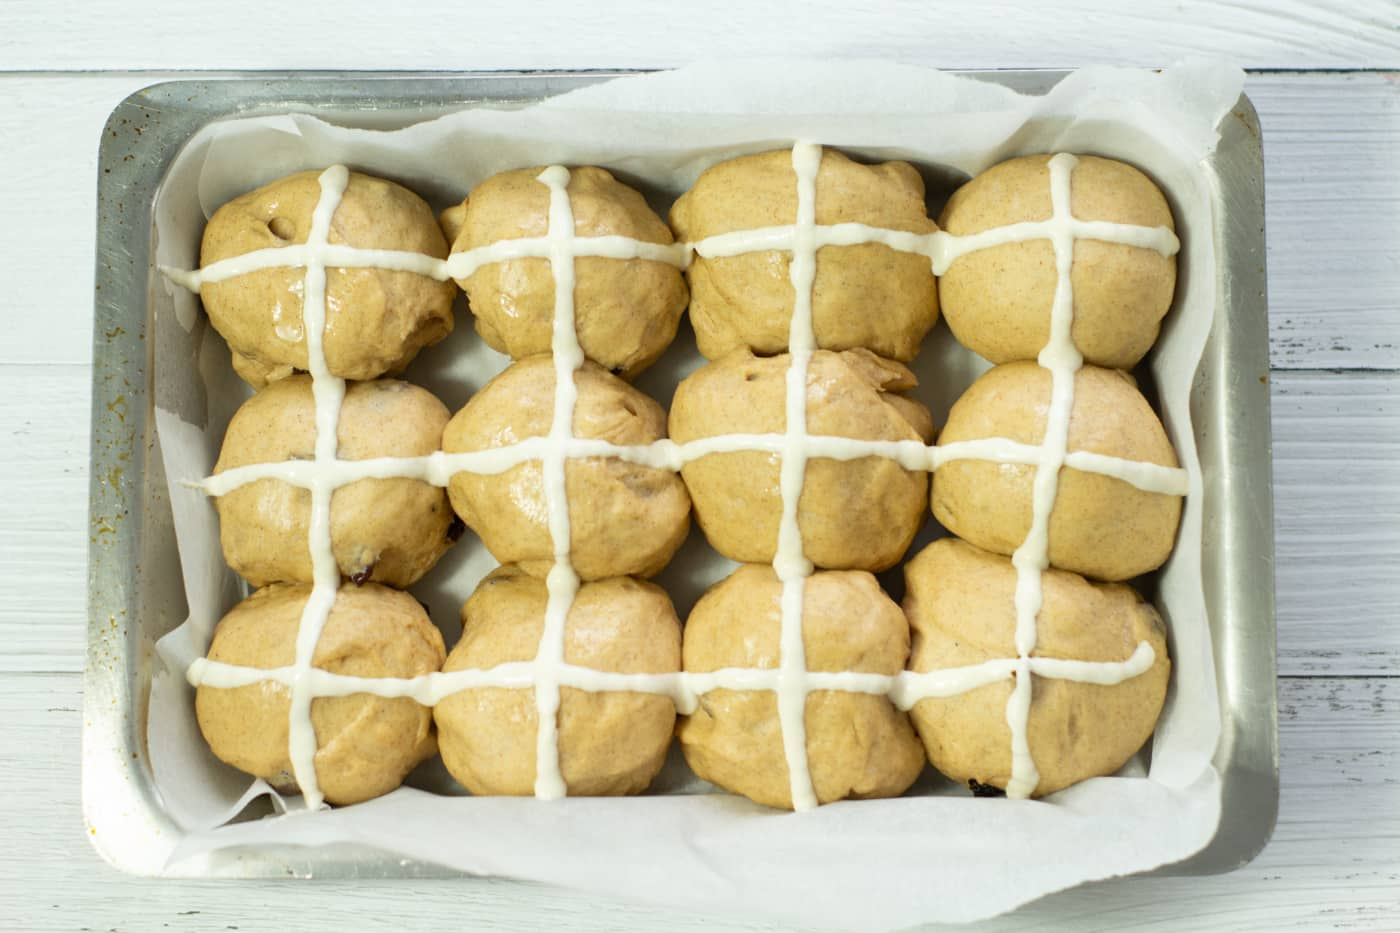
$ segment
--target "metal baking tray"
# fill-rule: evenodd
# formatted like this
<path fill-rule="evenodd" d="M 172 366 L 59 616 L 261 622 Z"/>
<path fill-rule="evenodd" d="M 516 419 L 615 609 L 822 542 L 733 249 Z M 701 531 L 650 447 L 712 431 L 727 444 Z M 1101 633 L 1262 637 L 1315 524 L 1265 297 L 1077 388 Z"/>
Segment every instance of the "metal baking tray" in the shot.
<path fill-rule="evenodd" d="M 86 828 L 98 851 L 118 869 L 158 876 L 182 832 L 164 811 L 150 772 L 145 726 L 156 640 L 183 621 L 186 610 L 164 473 L 154 431 L 152 376 L 153 203 L 167 169 L 179 149 L 206 123 L 237 116 L 301 111 L 349 125 L 391 129 L 478 104 L 522 104 L 616 76 L 619 72 L 386 75 L 270 74 L 217 76 L 155 85 L 130 96 L 115 109 L 103 130 L 98 165 L 90 522 L 88 660 L 85 678 L 82 783 Z M 1158 873 L 1203 874 L 1229 871 L 1253 859 L 1272 833 L 1277 811 L 1278 767 L 1272 501 L 1261 130 L 1252 104 L 1243 96 L 1221 125 L 1221 144 L 1206 165 L 1214 191 L 1220 264 L 1216 318 L 1193 388 L 1191 409 L 1205 480 L 1204 582 L 1215 653 L 1223 729 L 1215 758 L 1223 786 L 1222 818 L 1216 836 L 1202 852 Z M 408 861 L 369 849 L 282 846 L 220 851 L 198 865 L 202 877 L 432 877 L 458 874 L 433 864 Z M 1048 71 L 988 71 L 971 76 L 1029 93 L 1044 93 L 1064 75 Z"/>

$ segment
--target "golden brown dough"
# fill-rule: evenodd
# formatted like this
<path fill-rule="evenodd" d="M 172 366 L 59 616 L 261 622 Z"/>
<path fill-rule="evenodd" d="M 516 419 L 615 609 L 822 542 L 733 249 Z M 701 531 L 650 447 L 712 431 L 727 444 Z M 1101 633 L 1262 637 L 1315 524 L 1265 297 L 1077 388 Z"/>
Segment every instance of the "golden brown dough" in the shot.
<path fill-rule="evenodd" d="M 313 699 L 310 712 L 319 747 L 314 759 L 317 780 L 326 799 L 333 804 L 350 804 L 380 796 L 397 788 L 411 770 L 436 751 L 430 710 L 407 698 L 387 699 L 368 694 Z M 334 673 L 362 677 L 415 677 L 440 670 L 445 654 L 441 634 L 411 595 L 374 584 L 357 587 L 348 584 L 339 591 L 313 656 L 314 667 Z M 271 680 L 231 689 L 199 686 L 195 698 L 199 727 L 215 755 L 232 766 L 263 779 L 284 792 L 296 789 L 288 749 L 290 692 Z M 218 624 L 208 655 L 211 661 L 269 670 L 294 664 L 297 629 L 311 586 L 278 584 L 261 589 L 232 609 Z"/>
<path fill-rule="evenodd" d="M 668 696 L 630 692 L 592 692 L 562 686 L 559 719 L 559 765 L 570 796 L 631 795 L 643 791 L 662 766 L 675 723 L 675 707 Z M 535 787 L 538 717 L 533 689 L 476 688 L 450 695 L 434 709 L 444 763 L 455 778 L 475 794 L 530 795 Z M 583 584 L 565 622 L 565 663 L 621 673 L 674 673 L 680 668 L 680 625 L 667 594 L 652 584 L 624 577 Z M 443 670 L 486 669 L 505 663 L 531 661 L 537 654 L 548 596 L 544 582 L 513 567 L 500 567 L 483 581 L 462 608 L 463 634 Z"/>
<path fill-rule="evenodd" d="M 1146 640 L 1156 656 L 1152 668 L 1130 680 L 1110 686 L 1035 677 L 1028 733 L 1032 756 L 1041 777 L 1034 795 L 1048 794 L 1091 777 L 1114 774 L 1151 736 L 1164 702 L 1170 670 L 1164 625 L 1158 613 L 1126 584 L 1095 584 L 1074 573 L 1051 570 L 1042 575 L 1043 605 L 1038 616 L 1036 656 L 1099 662 L 1121 662 L 1132 656 L 1139 643 Z M 904 608 L 914 632 L 910 669 L 922 672 L 974 665 L 995 658 L 1015 657 L 1015 570 L 1009 560 L 952 538 L 930 544 L 904 568 L 907 586 Z M 1011 775 L 1011 735 L 1005 712 L 1015 682 L 1007 679 L 953 697 L 924 699 L 910 713 L 933 766 L 962 784 L 971 779 L 1005 789 Z"/>
<path fill-rule="evenodd" d="M 688 533 L 690 501 L 680 477 L 668 470 L 634 465 L 615 457 L 572 459 L 566 467 L 566 488 L 570 514 L 572 564 L 583 580 L 625 575 L 652 576 L 664 567 Z M 543 577 L 554 562 L 540 460 L 532 460 L 496 475 L 456 473 L 448 490 L 454 509 L 501 563 L 519 563 L 526 571 Z M 555 375 L 551 357 L 540 354 L 515 363 L 491 381 L 448 423 L 443 440 L 447 452 L 476 451 L 506 446 L 549 433 L 553 415 Z M 591 362 L 574 374 L 578 394 L 573 421 L 573 435 L 624 445 L 646 445 L 665 437 L 665 412 L 654 400 Z"/>
<path fill-rule="evenodd" d="M 453 515 L 445 492 L 424 482 L 405 478 L 359 480 L 333 492 L 331 508 L 332 545 L 341 574 L 361 582 L 368 580 L 398 587 L 410 586 L 432 568 L 454 540 Z M 234 490 L 214 500 L 220 516 L 220 538 L 227 563 L 255 587 L 275 582 L 312 582 L 312 561 L 308 547 L 311 492 L 274 479 L 262 479 Z M 448 416 L 445 406 L 428 391 L 398 380 L 349 383 L 337 427 L 338 457 L 345 460 L 422 456 L 437 452 Z M 242 405 L 230 423 L 214 474 L 245 465 L 314 458 L 315 408 L 310 378 L 301 374 L 267 386 Z"/>
<path fill-rule="evenodd" d="M 1050 311 L 1058 277 L 1052 244 L 1045 239 L 992 247 L 958 258 L 939 279 L 940 298 L 949 327 L 961 343 L 995 363 L 1034 359 L 1049 339 Z M 1071 278 L 1075 303 L 1071 337 L 1088 363 L 1130 370 L 1147 352 L 1157 338 L 1160 322 L 1172 304 L 1177 262 L 1150 249 L 1081 238 L 1076 242 Z M 1048 154 L 1012 159 L 986 170 L 953 194 L 938 221 L 951 234 L 963 236 L 1022 222 L 1048 220 L 1052 214 Z M 1162 193 L 1144 173 L 1122 162 L 1082 155 L 1071 176 L 1071 207 L 1075 218 L 1174 229 L 1173 216 Z"/>
<path fill-rule="evenodd" d="M 1160 567 L 1170 555 L 1181 513 L 1181 497 L 1142 491 L 1119 479 L 1065 467 L 1060 470 L 1058 489 L 1048 527 L 1050 565 L 1106 581 L 1124 580 Z M 975 545 L 1008 556 L 1023 542 L 1031 526 L 1034 466 L 960 459 L 941 466 L 934 474 L 931 497 L 933 514 L 944 527 Z M 1087 366 L 1077 372 L 1067 448 L 1176 468 L 1178 461 L 1159 419 L 1126 373 Z M 1042 442 L 1052 383 L 1050 372 L 1030 361 L 1000 365 L 981 376 L 954 405 L 939 439 L 940 445 L 996 436 L 1031 445 Z"/>
<path fill-rule="evenodd" d="M 938 294 L 928 258 L 876 244 L 824 247 L 818 251 L 812 305 L 815 334 L 819 347 L 836 350 L 864 347 L 888 358 L 909 361 L 917 354 L 922 339 L 938 320 Z M 701 354 L 715 360 L 742 346 L 764 355 L 785 352 L 795 295 L 789 276 L 790 252 L 763 251 L 729 257 L 695 258 L 686 275 L 691 287 L 690 315 Z M 777 150 L 733 159 L 708 168 L 670 210 L 671 224 L 681 239 L 693 242 L 719 234 L 794 223 L 798 206 L 791 150 Z M 816 183 L 816 224 L 856 223 L 923 234 L 938 229 L 926 214 L 924 182 L 914 168 L 903 161 L 864 166 L 829 148 L 823 151 Z"/>
<path fill-rule="evenodd" d="M 401 370 L 422 348 L 438 341 L 451 332 L 454 285 L 414 273 L 372 268 L 328 268 L 324 353 L 331 373 L 344 378 L 364 380 Z M 200 295 L 213 327 L 226 339 L 233 354 L 235 371 L 256 388 L 308 366 L 302 311 L 303 268 L 271 268 L 203 285 Z M 320 192 L 318 170 L 294 174 L 234 199 L 217 210 L 203 231 L 201 266 L 257 250 L 306 243 Z M 333 218 L 328 242 L 361 248 L 407 251 L 444 259 L 448 247 L 428 205 L 414 193 L 391 182 L 354 172 Z"/>
<path fill-rule="evenodd" d="M 678 268 L 655 260 L 581 257 L 576 260 L 574 295 L 577 339 L 587 357 L 629 380 L 652 364 L 672 341 L 689 296 Z M 551 350 L 555 292 L 550 262 L 542 258 L 522 258 L 484 265 L 459 283 L 467 295 L 478 331 L 489 346 L 516 359 Z M 453 254 L 505 240 L 546 236 L 551 190 L 538 180 L 541 167 L 503 172 L 483 182 L 459 205 L 443 213 L 442 224 L 452 242 Z M 620 236 L 658 244 L 672 244 L 673 234 L 638 193 L 599 167 L 572 168 L 568 188 L 576 237 Z"/>
<path fill-rule="evenodd" d="M 883 570 L 901 558 L 925 518 L 927 483 L 925 473 L 906 470 L 888 458 L 870 457 L 855 460 L 809 459 L 798 512 L 804 552 L 819 568 Z M 898 393 L 916 385 L 912 373 L 901 364 L 882 359 L 865 350 L 815 352 L 808 370 L 807 429 L 813 434 L 872 440 L 928 442 L 933 434 L 931 416 L 923 405 Z M 766 563 L 774 558 L 782 508 L 779 484 L 780 458 L 776 453 L 748 452 L 711 454 L 686 464 L 681 471 L 693 500 L 697 520 L 713 547 L 732 560 Z M 791 357 L 756 358 L 741 348 L 695 372 L 676 388 L 669 427 L 677 443 L 732 433 L 782 433 L 785 428 L 786 373 Z"/>
<path fill-rule="evenodd" d="M 923 768 L 924 756 L 907 717 L 884 696 L 834 691 L 813 691 L 806 701 L 805 722 L 810 773 L 818 801 L 897 796 L 909 787 Z M 688 763 L 699 777 L 770 807 L 792 808 L 790 783 L 774 692 L 715 689 L 701 696 L 696 713 L 683 719 L 677 731 Z M 909 651 L 909 628 L 901 613 L 870 574 L 857 571 L 818 572 L 805 582 L 802 627 L 808 671 L 855 671 L 892 675 L 902 670 Z M 689 672 L 706 672 L 732 667 L 775 669 L 780 664 L 781 584 L 771 567 L 749 564 L 710 589 L 696 605 L 685 624 L 684 669 Z"/>

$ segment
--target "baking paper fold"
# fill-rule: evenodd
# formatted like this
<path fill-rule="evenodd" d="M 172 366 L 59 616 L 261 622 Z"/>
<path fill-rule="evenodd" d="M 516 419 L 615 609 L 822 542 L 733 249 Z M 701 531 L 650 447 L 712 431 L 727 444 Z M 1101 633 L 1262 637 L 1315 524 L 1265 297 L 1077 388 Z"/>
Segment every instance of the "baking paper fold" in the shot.
<path fill-rule="evenodd" d="M 988 81 L 884 62 L 708 62 L 669 72 L 616 79 L 528 106 L 471 109 L 396 130 L 346 128 L 300 114 L 231 120 L 204 128 L 172 163 L 156 203 L 157 263 L 193 269 L 204 220 L 224 201 L 291 172 L 338 163 L 405 183 L 441 209 L 501 169 L 553 163 L 602 165 L 639 187 L 662 213 L 705 167 L 730 157 L 810 139 L 864 160 L 909 159 L 922 169 L 934 209 L 961 180 L 1003 159 L 1026 153 L 1065 151 L 1121 158 L 1151 173 L 1171 202 L 1182 244 L 1176 300 L 1149 363 L 1164 422 L 1191 481 L 1176 552 L 1160 575 L 1156 603 L 1169 623 L 1173 670 L 1167 705 L 1150 748 L 1118 776 L 1087 781 L 1041 801 L 975 800 L 929 771 L 909 797 L 840 803 L 799 814 L 772 811 L 714 790 L 688 773 L 675 751 L 655 793 L 641 798 L 542 800 L 454 796 L 440 766 L 425 766 L 400 791 L 358 806 L 308 813 L 297 798 L 275 801 L 278 817 L 230 823 L 253 799 L 276 794 L 215 760 L 199 736 L 184 670 L 208 645 L 215 623 L 243 591 L 222 560 L 213 503 L 184 484 L 210 472 L 231 413 L 248 393 L 232 374 L 226 349 L 191 295 L 154 277 L 156 423 L 171 499 L 189 611 L 188 621 L 160 641 L 148 723 L 152 767 L 164 804 L 185 833 L 166 868 L 171 875 L 200 873 L 231 846 L 363 846 L 476 874 L 540 881 L 707 912 L 773 917 L 820 928 L 896 928 L 922 922 L 981 919 L 1083 881 L 1140 871 L 1182 859 L 1208 843 L 1220 819 L 1219 777 L 1212 765 L 1221 719 L 1201 580 L 1202 478 L 1190 423 L 1189 388 L 1217 307 L 1211 182 L 1201 163 L 1217 143 L 1216 126 L 1239 98 L 1243 73 L 1219 62 L 1186 62 L 1161 71 L 1093 67 L 1070 74 L 1044 97 L 1024 96 Z M 434 390 L 454 411 L 508 361 L 482 344 L 463 310 L 453 336 L 421 355 L 405 377 Z M 469 534 L 415 590 L 453 643 L 459 605 L 495 562 Z M 958 346 L 940 323 L 914 366 L 923 384 L 917 392 L 938 417 L 987 364 Z M 694 531 L 675 562 L 661 577 L 683 616 L 703 588 L 732 569 Z M 676 380 L 702 363 L 684 325 L 681 339 L 638 385 L 666 404 Z"/>

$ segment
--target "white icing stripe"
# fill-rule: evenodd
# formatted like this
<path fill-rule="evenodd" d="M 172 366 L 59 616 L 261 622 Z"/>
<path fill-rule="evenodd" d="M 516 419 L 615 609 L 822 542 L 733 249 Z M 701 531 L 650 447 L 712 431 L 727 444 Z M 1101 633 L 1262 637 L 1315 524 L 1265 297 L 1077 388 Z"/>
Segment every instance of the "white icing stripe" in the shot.
<path fill-rule="evenodd" d="M 773 250 L 793 252 L 795 242 L 795 228 L 791 225 L 786 225 L 735 231 L 711 236 L 689 245 L 696 255 L 703 258 L 726 258 L 752 252 Z"/>
<path fill-rule="evenodd" d="M 330 511 L 334 487 L 322 482 L 312 484 L 308 538 L 313 570 L 313 587 L 299 621 L 295 649 L 296 675 L 291 685 L 289 732 L 289 752 L 295 778 L 309 809 L 319 808 L 323 802 L 315 767 L 317 740 L 310 713 L 314 695 L 307 682 L 317 644 L 335 600 L 340 581 L 339 568 L 333 552 Z M 327 275 L 323 256 L 333 217 L 348 184 L 348 170 L 337 165 L 320 174 L 321 195 L 313 214 L 307 245 L 308 254 L 304 281 L 302 314 L 315 409 L 315 462 L 327 463 L 336 461 L 338 418 L 345 391 L 344 381 L 331 375 L 327 366 L 323 343 L 326 320 Z"/>
<path fill-rule="evenodd" d="M 444 488 L 456 472 L 492 475 L 505 472 L 524 462 L 541 459 L 551 443 L 547 437 L 533 437 L 505 447 L 458 453 L 437 452 L 417 457 L 385 457 L 327 463 L 310 460 L 292 460 L 260 463 L 231 468 L 191 485 L 217 497 L 262 479 L 276 479 L 304 489 L 320 483 L 336 488 L 365 479 L 411 478 Z M 1000 438 L 979 439 L 927 447 L 920 442 L 863 440 L 810 434 L 804 443 L 807 458 L 846 461 L 872 456 L 893 460 L 909 471 L 932 471 L 951 461 L 972 460 L 1031 465 L 1039 463 L 1039 447 Z M 741 452 L 783 453 L 787 440 L 783 434 L 729 434 L 702 438 L 680 445 L 665 439 L 646 445 L 622 446 L 598 439 L 571 438 L 565 447 L 566 458 L 614 458 L 642 466 L 677 471 L 685 464 L 713 454 Z M 1141 491 L 1180 496 L 1186 493 L 1189 479 L 1184 469 L 1076 450 L 1065 457 L 1065 467 L 1125 481 Z"/>
<path fill-rule="evenodd" d="M 598 257 L 624 260 L 633 258 L 661 262 L 684 270 L 689 265 L 691 252 L 686 243 L 659 244 L 618 235 L 604 235 L 588 237 L 574 237 L 571 253 L 572 257 Z M 523 258 L 551 258 L 553 254 L 553 242 L 547 237 L 502 240 L 451 255 L 446 261 L 446 270 L 453 279 L 465 279 L 483 266 Z"/>
<path fill-rule="evenodd" d="M 780 729 L 789 776 L 792 805 L 796 811 L 817 806 L 806 747 L 805 710 L 808 690 L 802 615 L 805 583 L 815 569 L 804 553 L 798 515 L 808 456 L 808 436 L 806 423 L 808 367 L 816 346 L 812 309 L 817 247 L 815 240 L 816 179 L 822 155 L 820 147 L 809 143 L 797 143 L 792 150 L 792 165 L 796 176 L 797 194 L 796 220 L 789 274 L 795 294 L 788 339 L 790 360 L 785 376 L 785 429 L 780 474 L 781 513 L 773 566 L 781 584 L 779 678 L 776 693 Z"/>
<path fill-rule="evenodd" d="M 334 673 L 315 668 L 305 673 L 308 691 L 317 697 L 369 694 L 387 698 L 410 698 L 425 706 L 434 706 L 453 694 L 483 687 L 526 689 L 532 686 L 537 673 L 535 661 L 503 663 L 492 668 L 437 672 L 410 678 L 364 677 Z M 726 668 L 710 672 L 630 673 L 608 672 L 566 663 L 557 667 L 559 684 L 589 692 L 630 692 L 668 696 L 683 715 L 693 713 L 699 697 L 714 690 L 777 691 L 782 671 L 769 668 Z M 835 691 L 888 696 L 898 708 L 906 710 L 926 698 L 953 696 L 1011 678 L 1022 661 L 1018 658 L 998 658 L 975 665 L 924 672 L 904 671 L 894 675 L 853 672 L 807 672 L 808 691 Z M 1156 660 L 1151 645 L 1141 641 L 1128 659 L 1118 662 L 1087 662 L 1069 659 L 1031 657 L 1028 662 L 1034 676 L 1104 685 L 1116 685 L 1146 672 Z M 201 658 L 192 663 L 186 675 L 191 684 L 231 689 L 269 681 L 290 688 L 299 674 L 295 665 L 269 669 L 245 667 Z"/>
<path fill-rule="evenodd" d="M 1017 683 L 1005 713 L 1012 733 L 1012 769 L 1006 790 L 1008 797 L 1029 797 L 1040 780 L 1030 751 L 1028 727 L 1032 697 L 1030 658 L 1037 641 L 1037 618 L 1043 600 L 1042 575 L 1049 565 L 1048 525 L 1057 494 L 1059 474 L 1068 453 L 1068 433 L 1074 398 L 1074 380 L 1083 360 L 1070 335 L 1073 319 L 1072 266 L 1075 240 L 1072 229 L 1071 178 L 1077 159 L 1070 154 L 1057 154 L 1049 162 L 1053 216 L 1048 229 L 1056 260 L 1057 282 L 1051 309 L 1049 341 L 1039 354 L 1038 364 L 1052 374 L 1052 389 L 1033 485 L 1031 526 L 1024 540 L 1011 557 L 1017 573 L 1015 595 L 1016 622 L 1015 643 L 1021 661 L 1017 669 Z"/>
<path fill-rule="evenodd" d="M 1072 451 L 1067 454 L 1064 460 L 1065 466 L 1086 473 L 1092 473 L 1117 479 L 1145 492 L 1176 496 L 1185 496 L 1189 489 L 1189 476 L 1185 469 L 1103 455 L 1086 451 Z"/>
<path fill-rule="evenodd" d="M 1098 240 L 1153 250 L 1166 257 L 1179 252 L 1180 242 L 1168 227 L 1145 227 L 1098 221 L 1082 221 L 1070 218 L 1067 225 L 1056 221 L 1025 222 L 994 228 L 974 234 L 956 236 L 945 231 L 920 234 L 847 222 L 813 227 L 812 239 L 816 247 L 879 244 L 901 252 L 927 256 L 936 275 L 943 275 L 955 260 L 972 252 L 1015 243 L 1051 238 L 1054 231 L 1066 229 L 1073 238 Z M 750 229 L 715 235 L 686 246 L 701 258 L 725 258 L 760 251 L 794 251 L 797 233 L 793 225 Z"/>
<path fill-rule="evenodd" d="M 1031 671 L 1028 659 L 1024 657 L 1015 662 L 1014 673 L 1016 680 L 1011 696 L 1007 703 L 1005 717 L 1011 732 L 1011 773 L 1005 789 L 1007 797 L 1014 799 L 1023 799 L 1030 796 L 1039 782 L 1039 775 L 1029 745 L 1029 720 L 1033 694 Z"/>
<path fill-rule="evenodd" d="M 415 252 L 353 247 L 342 244 L 325 245 L 314 253 L 326 268 L 372 268 L 413 273 L 441 281 L 467 278 L 483 265 L 523 258 L 550 258 L 549 238 L 522 238 L 502 241 L 451 255 L 445 260 Z M 204 284 L 220 282 L 256 271 L 276 268 L 305 267 L 314 254 L 308 243 L 255 250 L 209 264 L 196 271 L 187 271 L 161 265 L 158 270 L 174 283 L 198 294 Z M 691 251 L 685 243 L 659 244 L 616 235 L 577 238 L 573 256 L 657 261 L 683 269 L 689 265 Z"/>
<path fill-rule="evenodd" d="M 220 282 L 256 271 L 275 268 L 304 267 L 314 261 L 327 268 L 372 268 L 420 274 L 443 282 L 449 277 L 447 262 L 428 255 L 405 251 L 357 248 L 341 244 L 314 246 L 309 239 L 307 244 L 265 248 L 214 262 L 196 271 L 184 271 L 161 266 L 160 271 L 173 282 L 198 294 L 203 284 Z"/>
<path fill-rule="evenodd" d="M 571 527 L 566 485 L 567 445 L 572 438 L 572 426 L 577 394 L 574 372 L 582 366 L 585 358 L 576 336 L 574 296 L 575 279 L 573 254 L 574 220 L 567 189 L 570 173 L 560 165 L 545 169 L 537 178 L 550 189 L 548 230 L 549 256 L 555 290 L 552 342 L 555 381 L 553 418 L 542 466 L 543 483 L 549 529 L 555 560 L 547 576 L 547 601 L 544 623 L 536 655 L 535 695 L 538 718 L 535 795 L 543 799 L 558 799 L 568 792 L 559 767 L 558 717 L 560 702 L 559 668 L 564 663 L 566 618 L 581 584 L 570 562 Z"/>
<path fill-rule="evenodd" d="M 629 691 L 669 696 L 683 715 L 693 712 L 699 696 L 715 688 L 775 692 L 795 809 L 816 805 L 805 745 L 805 699 L 814 690 L 886 695 L 902 710 L 926 698 L 953 696 L 1015 677 L 1006 717 L 1012 732 L 1012 773 L 1007 796 L 1028 796 L 1038 781 L 1027 735 L 1033 676 L 1111 686 L 1145 673 L 1156 659 L 1146 641 L 1124 662 L 1094 662 L 1033 656 L 1051 509 L 1061 466 L 1112 477 L 1147 491 L 1182 496 L 1187 487 L 1185 470 L 1066 449 L 1075 374 L 1082 362 L 1070 338 L 1073 308 L 1070 274 L 1075 238 L 1097 239 L 1174 254 L 1180 246 L 1171 230 L 1074 219 L 1070 207 L 1073 155 L 1050 159 L 1053 214 L 1048 221 L 1012 225 L 964 237 L 896 231 L 852 223 L 815 224 L 816 177 L 822 153 L 818 146 L 799 142 L 791 154 L 799 192 L 795 224 L 722 234 L 693 244 L 654 245 L 624 237 L 574 237 L 566 168 L 550 167 L 538 177 L 550 190 L 549 230 L 546 237 L 498 242 L 442 260 L 410 253 L 328 245 L 330 222 L 349 178 L 343 166 L 327 169 L 307 244 L 235 256 L 193 273 L 161 268 L 170 280 L 191 289 L 263 268 L 305 267 L 303 318 L 317 423 L 315 460 L 256 464 L 228 470 L 199 484 L 214 496 L 264 478 L 281 480 L 312 491 L 311 540 L 314 586 L 298 628 L 295 664 L 269 671 L 197 659 L 186 672 L 191 684 L 230 688 L 271 680 L 291 693 L 290 745 L 294 774 L 310 808 L 322 804 L 314 766 L 316 741 L 309 710 L 314 697 L 366 694 L 412 698 L 428 707 L 459 691 L 487 687 L 535 688 L 538 717 L 536 795 L 555 798 L 567 792 L 559 770 L 557 719 L 561 686 L 591 691 Z M 1054 247 L 1059 278 L 1052 309 L 1051 337 L 1038 362 L 1053 374 L 1045 437 L 1039 446 L 992 438 L 936 446 L 809 435 L 806 430 L 806 375 L 815 344 L 811 312 L 816 253 L 821 247 L 874 243 L 927 257 L 939 275 L 961 255 L 999 245 L 1048 238 Z M 888 457 L 910 470 L 930 471 L 957 459 L 1035 465 L 1032 528 L 1011 561 L 1017 570 L 1015 656 L 966 667 L 892 675 L 806 671 L 801 622 L 804 583 L 814 570 L 803 552 L 797 510 L 808 459 L 850 460 L 868 456 Z M 564 622 L 581 583 L 569 562 L 570 529 L 565 477 L 568 459 L 607 456 L 673 471 L 704 455 L 743 451 L 779 454 L 783 510 L 774 569 L 782 583 L 779 668 L 729 669 L 705 673 L 623 674 L 597 671 L 564 663 Z M 410 678 L 363 678 L 332 674 L 310 664 L 340 581 L 331 546 L 329 508 L 334 489 L 363 478 L 409 477 L 444 487 L 455 472 L 500 473 L 528 460 L 540 460 L 555 563 L 547 579 L 548 598 L 543 635 L 534 661 Z M 557 388 L 550 434 L 494 450 L 357 461 L 336 460 L 336 426 L 345 383 L 329 374 L 324 351 L 326 267 L 370 267 L 413 272 L 436 278 L 465 277 L 483 265 L 523 257 L 547 258 L 555 278 L 554 362 Z M 574 373 L 584 360 L 574 328 L 574 259 L 583 256 L 649 259 L 684 268 L 692 254 L 714 258 L 763 250 L 790 250 L 794 298 L 783 434 L 730 434 L 678 445 L 669 440 L 629 447 L 573 437 Z"/>

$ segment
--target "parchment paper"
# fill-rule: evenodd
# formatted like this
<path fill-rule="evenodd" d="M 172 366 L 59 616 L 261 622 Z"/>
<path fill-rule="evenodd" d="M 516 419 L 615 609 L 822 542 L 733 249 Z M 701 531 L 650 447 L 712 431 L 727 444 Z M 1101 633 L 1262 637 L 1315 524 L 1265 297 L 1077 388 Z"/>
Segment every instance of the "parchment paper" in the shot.
<path fill-rule="evenodd" d="M 895 928 L 927 920 L 968 922 L 1082 881 L 1143 870 L 1186 857 L 1207 843 L 1219 822 L 1219 778 L 1212 765 L 1220 718 L 1201 584 L 1201 474 L 1189 421 L 1188 392 L 1216 308 L 1214 230 L 1207 180 L 1198 163 L 1216 145 L 1216 124 L 1239 97 L 1243 75 L 1215 61 L 1180 64 L 1161 72 L 1098 68 L 1073 73 L 1044 98 L 1023 97 L 997 85 L 889 63 L 761 61 L 702 64 L 668 73 L 619 79 L 524 108 L 469 110 L 395 131 L 344 128 L 301 115 L 237 120 L 206 127 L 175 160 L 157 201 L 157 261 L 192 269 L 204 220 L 223 201 L 290 172 L 340 162 L 406 183 L 441 209 L 497 170 L 555 162 L 603 165 L 639 187 L 662 213 L 704 167 L 732 156 L 810 139 L 863 159 L 908 158 L 925 173 L 934 214 L 955 185 L 997 161 L 1019 154 L 1061 150 L 1122 158 L 1148 171 L 1169 195 L 1183 244 L 1175 305 L 1143 376 L 1155 385 L 1163 418 L 1191 481 L 1177 550 L 1157 581 L 1157 602 L 1170 624 L 1174 670 L 1168 702 L 1150 749 L 1114 777 L 1090 780 L 1042 801 L 974 800 L 929 770 L 909 797 L 837 804 L 802 814 L 779 813 L 717 792 L 690 774 L 675 751 L 652 796 L 628 799 L 536 800 L 462 797 L 438 765 L 425 766 L 394 794 L 357 806 L 308 814 L 297 799 L 274 801 L 278 816 L 229 824 L 250 801 L 273 792 L 214 760 L 198 733 L 183 670 L 206 647 L 215 623 L 243 592 L 219 552 L 216 514 L 201 494 L 178 484 L 209 473 L 230 414 L 248 392 L 232 375 L 226 349 L 189 294 L 156 280 L 156 425 L 167 472 L 189 608 L 189 620 L 157 645 L 166 669 L 156 674 L 150 706 L 149 743 L 157 785 L 171 814 L 186 831 L 168 869 L 188 873 L 215 849 L 274 841 L 307 845 L 361 845 L 474 873 L 543 881 L 707 911 L 773 916 L 815 927 Z M 507 362 L 476 338 L 468 312 L 459 309 L 457 331 L 411 367 L 406 377 L 434 390 L 454 410 Z M 495 562 L 469 534 L 416 590 L 453 643 L 459 604 Z M 957 346 L 941 323 L 914 367 L 937 418 L 987 364 Z M 683 616 L 705 586 L 730 571 L 696 532 L 661 579 Z M 677 379 L 700 364 L 686 325 L 676 346 L 638 385 L 666 404 Z M 897 599 L 902 589 L 897 571 L 882 578 Z"/>

